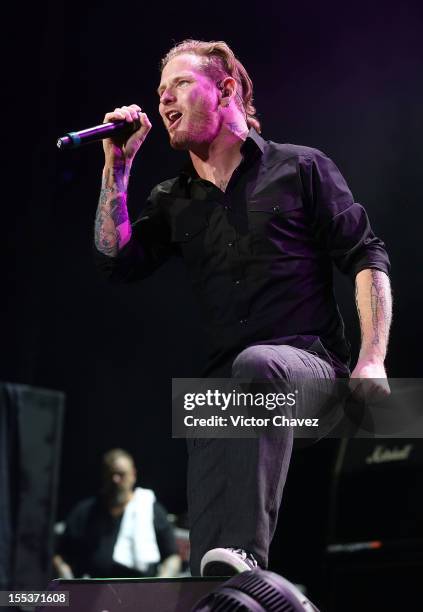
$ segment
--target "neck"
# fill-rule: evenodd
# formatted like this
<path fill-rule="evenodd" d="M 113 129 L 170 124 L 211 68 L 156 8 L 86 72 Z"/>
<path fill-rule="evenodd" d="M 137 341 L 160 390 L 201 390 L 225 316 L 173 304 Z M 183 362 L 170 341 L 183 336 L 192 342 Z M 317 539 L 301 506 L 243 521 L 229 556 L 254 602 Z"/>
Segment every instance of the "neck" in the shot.
<path fill-rule="evenodd" d="M 225 123 L 217 136 L 211 143 L 207 143 L 194 150 L 190 150 L 190 154 L 193 165 L 196 171 L 200 177 L 213 183 L 224 191 L 234 170 L 238 166 L 241 161 L 242 157 L 240 149 L 248 134 L 248 129 L 246 125 L 241 126 L 236 123 Z"/>

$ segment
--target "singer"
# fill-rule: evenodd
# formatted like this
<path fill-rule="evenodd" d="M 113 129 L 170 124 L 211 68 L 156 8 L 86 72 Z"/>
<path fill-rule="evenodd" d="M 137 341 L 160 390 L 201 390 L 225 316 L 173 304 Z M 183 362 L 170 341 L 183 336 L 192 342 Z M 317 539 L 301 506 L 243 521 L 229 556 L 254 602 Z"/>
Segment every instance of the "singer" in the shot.
<path fill-rule="evenodd" d="M 374 235 L 364 208 L 356 202 L 335 163 L 317 149 L 289 144 L 279 144 L 263 138 L 253 102 L 253 84 L 246 70 L 226 43 L 186 40 L 172 48 L 162 61 L 158 92 L 160 112 L 172 149 L 187 152 L 187 160 L 179 175 L 154 187 L 139 218 L 131 225 L 126 204 L 129 175 L 134 158 L 152 126 L 147 116 L 136 103 L 107 112 L 104 121 L 140 120 L 141 126 L 132 135 L 103 140 L 105 159 L 102 186 L 95 224 L 95 243 L 98 266 L 113 281 L 138 281 L 151 274 L 172 255 L 182 257 L 189 271 L 203 314 L 210 345 L 206 375 L 275 380 L 278 390 L 284 382 L 303 377 L 329 382 L 350 375 L 349 345 L 333 291 L 332 263 L 355 282 L 355 295 L 362 336 L 359 358 L 351 374 L 352 380 L 371 379 L 374 392 L 382 395 L 390 393 L 384 366 L 391 316 L 389 260 L 382 241 Z M 267 568 L 269 545 L 274 533 L 292 450 L 292 429 L 286 428 L 276 437 L 264 435 L 256 439 L 195 440 L 189 442 L 188 499 L 191 530 L 191 568 L 193 575 L 228 575 L 257 567 Z"/>

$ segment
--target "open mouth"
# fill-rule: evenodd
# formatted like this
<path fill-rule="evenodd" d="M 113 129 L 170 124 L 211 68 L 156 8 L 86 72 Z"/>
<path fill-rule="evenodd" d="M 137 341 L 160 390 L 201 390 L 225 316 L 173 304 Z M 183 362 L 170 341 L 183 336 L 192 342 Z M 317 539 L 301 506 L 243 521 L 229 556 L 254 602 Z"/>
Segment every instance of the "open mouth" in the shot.
<path fill-rule="evenodd" d="M 166 113 L 166 118 L 168 119 L 169 125 L 169 129 L 173 129 L 179 122 L 182 117 L 182 113 L 178 111 L 168 111 L 170 112 Z"/>

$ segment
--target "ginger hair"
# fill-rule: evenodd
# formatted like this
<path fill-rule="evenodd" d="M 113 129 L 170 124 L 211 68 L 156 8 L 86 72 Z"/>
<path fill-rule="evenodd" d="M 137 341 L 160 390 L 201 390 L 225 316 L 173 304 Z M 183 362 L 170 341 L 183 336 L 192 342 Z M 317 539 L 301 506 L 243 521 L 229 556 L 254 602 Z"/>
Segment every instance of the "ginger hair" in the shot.
<path fill-rule="evenodd" d="M 253 103 L 253 83 L 245 68 L 235 55 L 228 45 L 223 41 L 212 41 L 208 42 L 191 39 L 187 39 L 179 43 L 169 50 L 161 62 L 161 72 L 168 62 L 176 56 L 185 53 L 189 53 L 194 54 L 204 59 L 202 63 L 205 74 L 215 81 L 217 85 L 225 78 L 229 76 L 233 78 L 237 84 L 237 96 L 236 101 L 239 108 L 244 113 L 248 127 L 254 127 L 257 132 L 261 133 L 261 124 L 256 115 L 256 109 Z"/>

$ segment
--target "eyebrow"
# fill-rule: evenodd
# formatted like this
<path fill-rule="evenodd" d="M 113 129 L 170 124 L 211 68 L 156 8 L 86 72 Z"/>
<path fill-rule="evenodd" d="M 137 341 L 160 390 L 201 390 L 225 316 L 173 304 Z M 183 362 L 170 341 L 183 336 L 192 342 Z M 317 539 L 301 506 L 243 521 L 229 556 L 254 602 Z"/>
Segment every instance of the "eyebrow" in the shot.
<path fill-rule="evenodd" d="M 170 84 L 173 84 L 182 78 L 192 78 L 192 73 L 180 73 L 171 79 Z M 156 91 L 158 95 L 160 95 L 160 91 L 166 88 L 164 84 L 160 84 Z"/>

